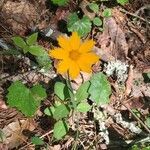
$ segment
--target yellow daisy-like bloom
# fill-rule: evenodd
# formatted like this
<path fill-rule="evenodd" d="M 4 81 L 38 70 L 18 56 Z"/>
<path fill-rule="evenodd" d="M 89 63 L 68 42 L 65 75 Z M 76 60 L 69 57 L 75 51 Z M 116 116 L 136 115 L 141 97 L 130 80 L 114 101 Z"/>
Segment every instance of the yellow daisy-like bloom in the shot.
<path fill-rule="evenodd" d="M 91 66 L 99 60 L 99 58 L 96 54 L 92 52 L 92 48 L 93 48 L 95 42 L 92 40 L 88 40 L 83 43 L 81 42 L 80 38 L 77 33 L 78 32 L 73 32 L 71 37 L 69 38 L 68 38 L 64 36 L 59 36 L 57 40 L 60 47 L 49 51 L 49 55 L 54 58 L 59 60 L 57 67 L 57 72 L 61 74 L 63 74 L 67 73 L 67 71 L 69 72 L 69 76 L 73 79 L 74 79 L 80 74 L 80 70 L 81 71 L 89 73 L 92 71 L 91 68 Z"/>

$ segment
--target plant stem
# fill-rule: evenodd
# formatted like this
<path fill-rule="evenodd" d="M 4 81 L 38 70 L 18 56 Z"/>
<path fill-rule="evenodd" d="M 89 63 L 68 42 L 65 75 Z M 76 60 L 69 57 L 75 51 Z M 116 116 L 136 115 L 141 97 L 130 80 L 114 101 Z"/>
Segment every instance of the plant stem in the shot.
<path fill-rule="evenodd" d="M 69 91 L 71 99 L 71 102 L 73 106 L 73 112 L 75 116 L 76 114 L 75 118 L 76 117 L 77 126 L 76 135 L 74 143 L 72 150 L 76 150 L 77 146 L 77 140 L 79 136 L 79 118 L 77 112 L 75 110 L 77 106 L 77 105 L 74 92 L 73 93 L 73 89 L 71 85 L 71 81 L 70 78 L 69 73 L 67 73 L 68 77 L 68 80 L 66 82 L 68 87 L 70 91 Z"/>
<path fill-rule="evenodd" d="M 72 150 L 76 150 L 77 148 L 77 140 L 79 136 L 79 118 L 77 113 L 76 112 L 77 116 L 77 119 L 76 117 L 77 121 L 77 130 L 74 144 Z"/>
<path fill-rule="evenodd" d="M 71 85 L 71 81 L 69 75 L 69 73 L 67 73 L 68 75 L 68 80 L 67 78 L 66 82 L 69 89 L 69 92 L 72 105 L 73 105 L 73 109 L 77 108 L 76 107 L 76 104 L 75 97 L 72 86 Z"/>

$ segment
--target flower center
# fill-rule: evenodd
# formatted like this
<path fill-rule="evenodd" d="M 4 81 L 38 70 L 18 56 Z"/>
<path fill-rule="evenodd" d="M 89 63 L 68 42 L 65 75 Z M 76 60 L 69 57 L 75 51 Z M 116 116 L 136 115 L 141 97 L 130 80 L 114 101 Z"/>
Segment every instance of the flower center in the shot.
<path fill-rule="evenodd" d="M 80 57 L 80 53 L 78 51 L 74 50 L 72 50 L 71 52 L 70 50 L 69 56 L 71 59 L 75 61 L 76 60 Z"/>

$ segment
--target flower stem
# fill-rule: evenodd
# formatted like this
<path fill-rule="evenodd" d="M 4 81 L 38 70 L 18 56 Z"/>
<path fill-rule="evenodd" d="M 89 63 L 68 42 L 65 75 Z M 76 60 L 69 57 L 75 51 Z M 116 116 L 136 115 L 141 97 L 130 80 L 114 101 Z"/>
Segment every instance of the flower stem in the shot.
<path fill-rule="evenodd" d="M 75 138 L 74 144 L 72 148 L 72 150 L 76 150 L 77 148 L 77 140 L 79 136 L 79 119 L 77 112 L 75 110 L 77 106 L 76 100 L 75 99 L 75 95 L 73 91 L 73 89 L 71 85 L 71 81 L 69 75 L 69 74 L 67 71 L 68 79 L 66 81 L 67 85 L 69 89 L 69 93 L 71 98 L 71 102 L 73 107 L 73 111 L 72 115 L 74 112 L 74 115 L 77 115 L 76 118 L 77 126 L 77 130 Z"/>
<path fill-rule="evenodd" d="M 68 79 L 66 80 L 67 86 L 69 90 L 70 99 L 72 104 L 74 110 L 76 108 L 76 104 L 75 97 L 72 86 L 71 85 L 71 81 L 69 75 L 69 73 L 67 73 L 68 75 Z"/>

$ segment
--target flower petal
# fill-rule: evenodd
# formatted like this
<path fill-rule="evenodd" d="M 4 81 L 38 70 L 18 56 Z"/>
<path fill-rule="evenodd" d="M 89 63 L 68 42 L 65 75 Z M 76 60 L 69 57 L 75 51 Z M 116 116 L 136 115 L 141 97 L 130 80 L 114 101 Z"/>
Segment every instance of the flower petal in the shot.
<path fill-rule="evenodd" d="M 57 40 L 58 40 L 58 42 L 59 46 L 65 50 L 70 51 L 71 49 L 70 45 L 69 40 L 67 37 L 63 36 L 59 36 Z"/>
<path fill-rule="evenodd" d="M 71 78 L 72 79 L 78 78 L 76 77 L 80 74 L 80 70 L 78 64 L 73 61 L 71 61 L 70 64 L 69 70 L 69 74 Z"/>
<path fill-rule="evenodd" d="M 69 68 L 70 64 L 69 62 L 70 62 L 68 58 L 67 60 L 63 60 L 58 63 L 57 70 L 58 73 L 63 74 L 67 72 Z"/>
<path fill-rule="evenodd" d="M 63 50 L 65 49 L 59 48 L 55 48 L 54 50 L 50 50 L 49 52 L 49 56 L 50 56 L 56 59 L 67 59 L 68 55 L 69 55 L 68 51 Z"/>
<path fill-rule="evenodd" d="M 79 51 L 81 53 L 85 53 L 91 51 L 94 46 L 95 42 L 92 40 L 88 40 L 86 41 L 80 46 Z"/>
<path fill-rule="evenodd" d="M 73 51 L 74 50 L 78 50 L 80 46 L 80 38 L 78 34 L 76 33 L 78 32 L 73 32 L 72 35 L 69 40 L 70 40 L 70 45 Z"/>
<path fill-rule="evenodd" d="M 83 62 L 82 64 L 81 62 L 77 65 L 79 65 L 80 70 L 84 72 L 91 73 L 92 72 L 91 65 L 86 64 Z"/>
<path fill-rule="evenodd" d="M 91 66 L 91 65 L 96 63 L 99 59 L 99 57 L 95 54 L 91 52 L 89 53 L 82 54 L 78 60 L 78 64 L 82 64 Z"/>

